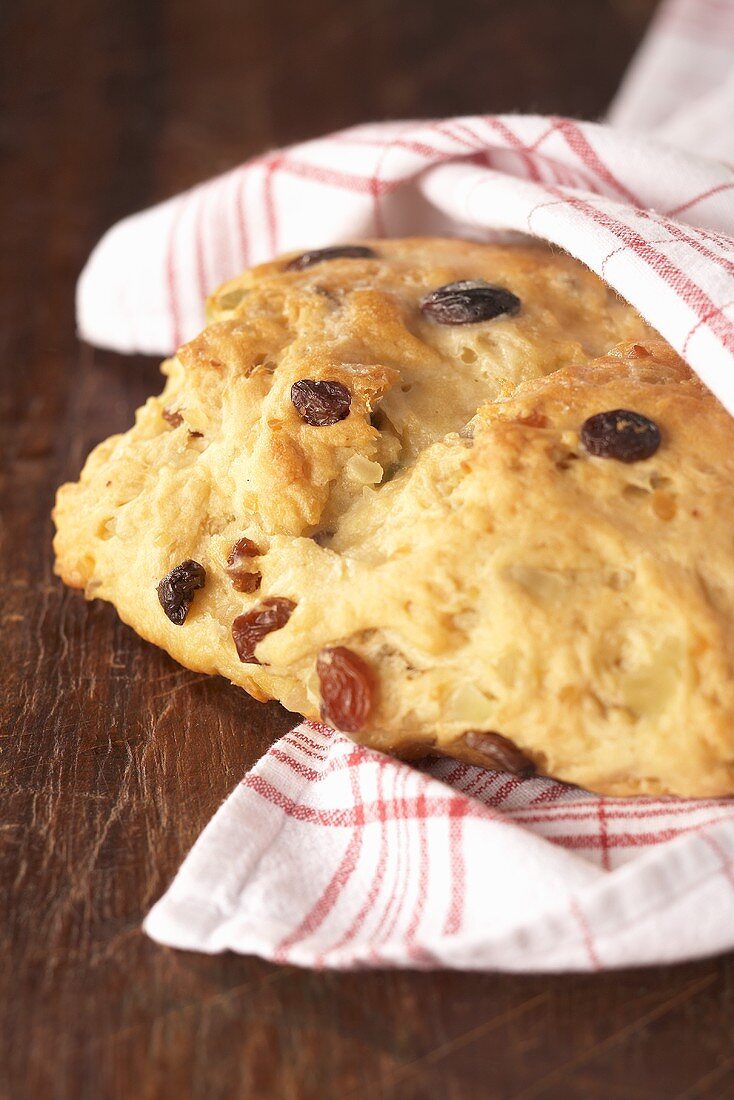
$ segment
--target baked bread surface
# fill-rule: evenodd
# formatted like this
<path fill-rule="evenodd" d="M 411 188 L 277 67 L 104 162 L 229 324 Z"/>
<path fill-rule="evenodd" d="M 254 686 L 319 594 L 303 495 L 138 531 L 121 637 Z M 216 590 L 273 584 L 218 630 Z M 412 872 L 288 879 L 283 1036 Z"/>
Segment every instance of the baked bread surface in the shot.
<path fill-rule="evenodd" d="M 113 603 L 125 622 L 191 669 L 224 675 L 259 699 L 276 698 L 293 711 L 340 725 L 365 744 L 407 758 L 438 751 L 471 762 L 537 770 L 606 794 L 720 795 L 734 791 L 734 533 L 734 423 L 722 407 L 630 306 L 572 258 L 542 246 L 491 246 L 453 240 L 366 241 L 374 255 L 324 259 L 300 268 L 292 255 L 254 269 L 221 288 L 209 301 L 209 326 L 165 364 L 166 389 L 137 412 L 134 428 L 97 446 L 77 482 L 60 487 L 55 510 L 57 570 L 66 583 Z M 631 461 L 591 453 L 581 430 L 588 418 L 609 410 L 631 410 L 657 425 L 660 444 L 651 456 Z M 506 289 L 519 307 L 475 323 L 442 324 L 421 304 L 437 288 L 469 279 Z M 172 621 L 157 590 L 170 571 L 188 561 L 202 567 L 203 586 L 184 591 L 181 622 Z"/>

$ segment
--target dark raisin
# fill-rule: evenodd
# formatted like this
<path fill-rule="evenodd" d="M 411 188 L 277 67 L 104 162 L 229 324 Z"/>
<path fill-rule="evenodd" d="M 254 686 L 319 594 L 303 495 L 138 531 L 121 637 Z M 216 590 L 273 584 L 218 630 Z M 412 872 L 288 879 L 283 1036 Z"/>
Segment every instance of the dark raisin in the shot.
<path fill-rule="evenodd" d="M 581 428 L 581 440 L 587 452 L 594 456 L 614 459 L 628 463 L 646 459 L 655 454 L 660 445 L 661 439 L 660 431 L 656 423 L 641 414 L 623 408 L 598 413 L 586 419 Z"/>
<path fill-rule="evenodd" d="M 246 537 L 242 537 L 233 545 L 227 560 L 228 566 L 237 568 L 241 566 L 246 559 L 256 557 L 261 555 L 262 551 L 252 540 Z"/>
<path fill-rule="evenodd" d="M 232 625 L 232 634 L 239 658 L 244 663 L 261 664 L 254 652 L 259 642 L 268 634 L 285 626 L 296 606 L 294 602 L 286 598 L 275 597 L 263 600 L 255 607 L 235 619 Z"/>
<path fill-rule="evenodd" d="M 162 416 L 169 424 L 173 428 L 179 427 L 183 420 L 183 418 L 180 412 L 176 410 L 172 410 L 168 408 L 164 408 L 162 411 Z"/>
<path fill-rule="evenodd" d="M 299 271 L 310 267 L 322 262 L 334 259 L 370 259 L 377 258 L 377 254 L 373 249 L 366 246 L 348 245 L 334 246 L 321 249 L 308 251 L 290 260 L 286 266 L 285 270 Z"/>
<path fill-rule="evenodd" d="M 351 403 L 351 395 L 347 387 L 336 381 L 301 379 L 292 385 L 291 390 L 292 403 L 303 420 L 311 426 L 331 426 L 344 419 L 349 415 Z"/>
<path fill-rule="evenodd" d="M 495 732 L 468 731 L 464 736 L 464 740 L 467 746 L 487 759 L 487 766 L 493 769 L 510 773 L 524 777 L 534 774 L 535 769 L 533 764 L 525 755 L 509 738 Z"/>
<path fill-rule="evenodd" d="M 233 545 L 227 560 L 228 565 L 226 571 L 232 582 L 234 588 L 238 591 L 246 593 L 252 593 L 260 587 L 262 576 L 259 571 L 250 570 L 245 567 L 251 559 L 261 555 L 261 550 L 252 540 L 246 537 L 242 537 Z"/>
<path fill-rule="evenodd" d="M 444 325 L 471 324 L 489 320 L 504 314 L 516 314 L 521 308 L 521 299 L 505 288 L 489 284 L 482 280 L 465 280 L 445 285 L 438 288 L 423 298 L 420 304 L 421 311 L 437 323 Z"/>
<path fill-rule="evenodd" d="M 317 673 L 319 677 L 322 701 L 321 716 L 329 724 L 345 732 L 356 732 L 364 727 L 372 712 L 375 690 L 373 673 L 368 664 L 358 655 L 346 647 L 339 646 L 323 649 L 317 658 Z"/>
<path fill-rule="evenodd" d="M 200 564 L 193 560 L 187 559 L 169 572 L 159 583 L 157 587 L 157 594 L 162 607 L 169 620 L 176 625 L 182 625 L 187 617 L 188 611 L 196 590 L 204 587 L 206 579 L 206 571 Z"/>
<path fill-rule="evenodd" d="M 232 585 L 235 590 L 245 593 L 253 593 L 259 589 L 262 581 L 262 574 L 258 571 L 247 572 L 243 571 L 236 574 L 229 573 L 232 581 Z"/>

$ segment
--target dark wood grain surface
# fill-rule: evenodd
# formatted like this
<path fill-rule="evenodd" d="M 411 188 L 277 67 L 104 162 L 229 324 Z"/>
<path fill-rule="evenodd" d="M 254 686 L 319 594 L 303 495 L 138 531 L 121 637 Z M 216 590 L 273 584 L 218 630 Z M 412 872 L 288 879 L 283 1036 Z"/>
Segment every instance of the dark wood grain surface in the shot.
<path fill-rule="evenodd" d="M 76 343 L 73 316 L 74 281 L 95 238 L 115 219 L 273 145 L 367 119 L 518 108 L 596 117 L 602 113 L 655 7 L 654 0 L 284 0 L 59 0 L 0 3 L 1 87 L 0 426 L 0 607 L 2 654 L 0 677 L 0 1095 L 9 1098 L 360 1098 L 706 1098 L 734 1096 L 734 992 L 730 957 L 671 968 L 595 976 L 533 977 L 447 973 L 311 973 L 231 956 L 210 958 L 161 949 L 141 936 L 140 919 L 166 886 L 188 848 L 228 791 L 291 718 L 276 705 L 260 706 L 234 688 L 181 669 L 118 622 L 112 609 L 64 590 L 51 573 L 49 510 L 57 483 L 76 473 L 93 443 L 130 423 L 133 409 L 160 383 L 155 362 L 97 352 Z"/>

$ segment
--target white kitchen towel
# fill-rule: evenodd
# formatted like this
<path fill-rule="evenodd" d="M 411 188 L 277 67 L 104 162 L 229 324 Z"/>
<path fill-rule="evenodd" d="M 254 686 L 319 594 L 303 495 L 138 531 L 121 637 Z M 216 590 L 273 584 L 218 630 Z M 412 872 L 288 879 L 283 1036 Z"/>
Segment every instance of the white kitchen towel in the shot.
<path fill-rule="evenodd" d="M 734 802 L 730 800 L 602 799 L 545 778 L 520 779 L 446 760 L 414 768 L 356 745 L 325 727 L 305 722 L 272 747 L 219 810 L 190 853 L 169 890 L 148 915 L 144 928 L 153 939 L 171 946 L 209 952 L 231 949 L 280 962 L 316 967 L 384 966 L 532 971 L 591 970 L 680 960 L 725 950 L 734 944 Z"/>
<path fill-rule="evenodd" d="M 206 951 L 231 949 L 309 966 L 446 966 L 519 970 L 593 969 L 689 958 L 734 946 L 734 802 L 596 798 L 547 779 L 520 780 L 447 761 L 412 768 L 360 747 L 324 727 L 304 724 L 273 746 L 222 807 L 145 923 L 149 934 L 163 943 Z M 586 263 L 640 310 L 734 413 L 734 169 L 718 158 L 734 156 L 732 60 L 734 56 L 734 0 L 677 0 L 664 4 L 612 110 L 613 126 L 542 117 L 499 116 L 367 125 L 266 155 L 114 227 L 97 246 L 79 282 L 78 313 L 82 337 L 121 350 L 169 352 L 201 326 L 204 294 L 245 266 L 280 252 L 367 237 L 442 233 L 486 239 L 512 231 L 553 241 Z"/>

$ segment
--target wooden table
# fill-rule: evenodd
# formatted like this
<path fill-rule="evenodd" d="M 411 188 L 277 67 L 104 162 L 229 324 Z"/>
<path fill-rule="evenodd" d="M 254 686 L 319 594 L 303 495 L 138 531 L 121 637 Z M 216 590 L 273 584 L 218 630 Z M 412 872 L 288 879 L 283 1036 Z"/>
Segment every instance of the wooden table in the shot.
<path fill-rule="evenodd" d="M 520 108 L 593 117 L 602 113 L 654 8 L 654 0 L 442 0 L 209 0 L 67 0 L 55 3 L 9 1 L 2 6 L 2 249 L 0 255 L 2 596 L 0 885 L 2 1000 L 0 1031 L 0 1094 L 4 1098 L 356 1098 L 722 1097 L 734 1094 L 732 959 L 601 976 L 526 977 L 448 973 L 310 973 L 242 957 L 206 957 L 160 949 L 141 935 L 140 922 L 219 803 L 274 737 L 293 721 L 278 705 L 258 706 L 237 689 L 180 668 L 119 623 L 112 609 L 63 589 L 51 571 L 49 510 L 57 483 L 75 475 L 93 443 L 130 423 L 133 409 L 160 384 L 155 362 L 97 352 L 76 343 L 73 314 L 73 284 L 90 247 L 112 221 L 269 147 L 366 119 Z"/>

